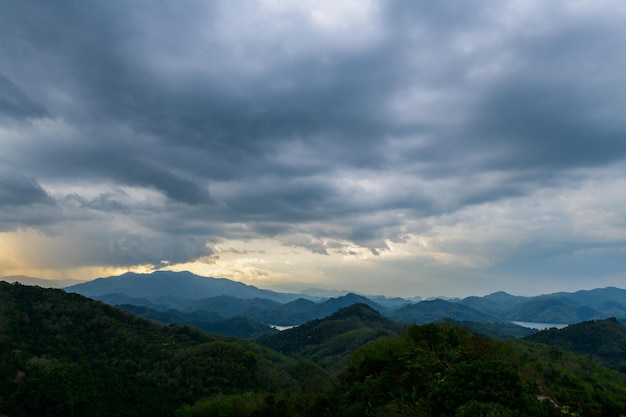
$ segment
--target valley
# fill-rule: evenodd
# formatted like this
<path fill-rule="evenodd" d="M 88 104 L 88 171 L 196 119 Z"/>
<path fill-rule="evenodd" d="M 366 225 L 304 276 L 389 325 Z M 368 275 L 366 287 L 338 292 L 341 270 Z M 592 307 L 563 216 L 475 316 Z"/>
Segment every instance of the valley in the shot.
<path fill-rule="evenodd" d="M 198 300 L 184 300 L 170 289 L 168 298 L 177 302 L 178 311 L 156 292 L 145 298 L 134 292 L 117 294 L 118 300 L 143 300 L 152 307 L 130 304 L 113 306 L 71 291 L 0 282 L 0 414 L 11 416 L 173 416 L 177 417 L 226 416 L 378 416 L 409 415 L 431 417 L 449 416 L 623 416 L 626 412 L 626 329 L 617 318 L 596 318 L 558 329 L 535 331 L 506 321 L 524 302 L 537 307 L 536 300 L 518 299 L 511 310 L 504 308 L 509 295 L 499 294 L 467 300 L 427 300 L 392 308 L 355 294 L 320 300 L 282 298 L 283 302 L 255 297 L 250 299 L 223 294 L 197 294 Z M 601 314 L 601 305 L 619 308 L 620 289 L 604 289 L 584 294 L 557 294 L 557 305 L 580 311 L 592 308 Z M 298 321 L 298 325 L 280 331 L 262 322 L 267 317 Z M 549 310 L 550 296 L 540 297 Z M 100 297 L 112 300 L 105 291 Z M 219 281 L 224 289 L 230 283 Z"/>

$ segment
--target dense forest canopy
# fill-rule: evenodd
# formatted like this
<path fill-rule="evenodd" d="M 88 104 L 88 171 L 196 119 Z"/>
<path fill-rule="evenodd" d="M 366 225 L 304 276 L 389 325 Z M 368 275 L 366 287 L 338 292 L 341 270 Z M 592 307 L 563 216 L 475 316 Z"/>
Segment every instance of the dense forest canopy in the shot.
<path fill-rule="evenodd" d="M 475 332 L 450 320 L 410 326 L 396 324 L 364 304 L 347 307 L 327 317 L 266 338 L 261 343 L 208 334 L 186 326 L 160 325 L 74 293 L 0 282 L 0 413 L 9 416 L 175 416 L 179 417 L 222 416 L 422 416 L 426 417 L 461 416 L 621 416 L 626 414 L 626 374 L 609 369 L 559 347 L 521 340 L 495 340 Z M 590 322 L 589 326 L 622 325 L 616 322 Z M 596 332 L 582 326 L 580 336 Z"/>
<path fill-rule="evenodd" d="M 177 407 L 205 396 L 231 394 L 253 390 L 289 392 L 301 390 L 296 378 L 297 362 L 250 342 L 207 334 L 185 326 L 162 326 L 76 294 L 0 282 L 0 412 L 13 416 L 46 415 L 64 415 L 171 416 Z"/>

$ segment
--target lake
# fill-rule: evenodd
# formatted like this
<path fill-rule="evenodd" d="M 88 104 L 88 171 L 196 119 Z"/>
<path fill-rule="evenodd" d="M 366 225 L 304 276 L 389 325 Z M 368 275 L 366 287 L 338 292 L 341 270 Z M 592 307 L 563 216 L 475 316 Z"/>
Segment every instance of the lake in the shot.
<path fill-rule="evenodd" d="M 554 328 L 561 329 L 568 326 L 570 324 L 546 323 L 532 322 L 512 321 L 512 323 L 523 327 L 540 330 L 546 330 L 544 329 Z"/>
<path fill-rule="evenodd" d="M 269 324 L 269 326 L 277 330 L 282 331 L 290 329 L 297 327 L 298 327 L 298 325 L 284 326 Z"/>

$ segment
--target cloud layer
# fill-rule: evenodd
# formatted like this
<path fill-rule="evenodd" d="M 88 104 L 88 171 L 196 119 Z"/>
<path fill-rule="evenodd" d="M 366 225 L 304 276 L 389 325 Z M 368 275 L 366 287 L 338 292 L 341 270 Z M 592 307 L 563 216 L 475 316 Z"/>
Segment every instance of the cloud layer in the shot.
<path fill-rule="evenodd" d="M 416 2 L 412 1 L 161 1 L 44 2 L 29 0 L 0 7 L 0 238 L 12 253 L 0 258 L 0 276 L 29 271 L 75 275 L 82 268 L 184 267 L 245 280 L 296 281 L 389 294 L 482 293 L 499 289 L 536 292 L 620 284 L 626 270 L 625 251 L 626 84 L 624 80 L 626 7 L 617 1 L 581 1 L 564 4 L 529 1 Z"/>

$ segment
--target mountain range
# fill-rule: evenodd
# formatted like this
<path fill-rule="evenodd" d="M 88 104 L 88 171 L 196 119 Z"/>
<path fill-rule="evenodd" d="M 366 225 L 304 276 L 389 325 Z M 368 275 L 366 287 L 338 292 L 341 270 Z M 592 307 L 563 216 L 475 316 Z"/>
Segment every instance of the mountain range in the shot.
<path fill-rule="evenodd" d="M 265 416 L 376 415 L 459 416 L 562 416 L 567 415 L 619 417 L 626 415 L 625 329 L 617 319 L 593 320 L 505 342 L 489 338 L 449 319 L 419 325 L 394 322 L 367 304 L 356 302 L 320 319 L 249 341 L 202 332 L 189 326 L 159 325 L 153 321 L 175 319 L 179 313 L 197 321 L 221 316 L 201 310 L 183 313 L 172 310 L 162 312 L 146 307 L 126 306 L 133 314 L 71 292 L 0 282 L 0 416 L 115 416 L 199 417 L 219 415 Z M 452 301 L 428 300 L 422 307 L 432 319 L 440 317 Z M 318 302 L 306 301 L 324 308 L 366 298 L 353 294 Z M 248 326 L 246 317 L 234 316 L 226 327 Z M 274 304 L 249 298 L 252 307 Z M 470 308 L 456 302 L 456 311 L 463 315 Z M 598 291 L 605 297 L 614 298 L 613 291 Z M 151 314 L 152 323 L 135 314 Z M 217 297 L 232 303 L 242 299 Z"/>
<path fill-rule="evenodd" d="M 447 318 L 460 322 L 489 323 L 532 322 L 562 324 L 568 324 L 611 317 L 626 318 L 626 290 L 613 287 L 567 293 L 563 292 L 529 297 L 512 295 L 501 291 L 481 297 L 473 296 L 460 299 L 440 299 L 417 301 L 406 299 L 365 296 L 353 293 L 331 298 L 324 298 L 304 295 L 300 293 L 281 293 L 221 278 L 202 277 L 188 272 L 159 271 L 149 274 L 126 273 L 120 276 L 101 278 L 67 287 L 64 291 L 77 293 L 116 306 L 123 306 L 128 310 L 133 306 L 142 308 L 133 312 L 163 323 L 187 324 L 206 329 L 222 326 L 219 322 L 237 317 L 248 319 L 248 331 L 235 335 L 249 337 L 272 333 L 268 326 L 292 326 L 328 316 L 339 309 L 358 303 L 365 304 L 393 321 L 422 324 Z"/>

